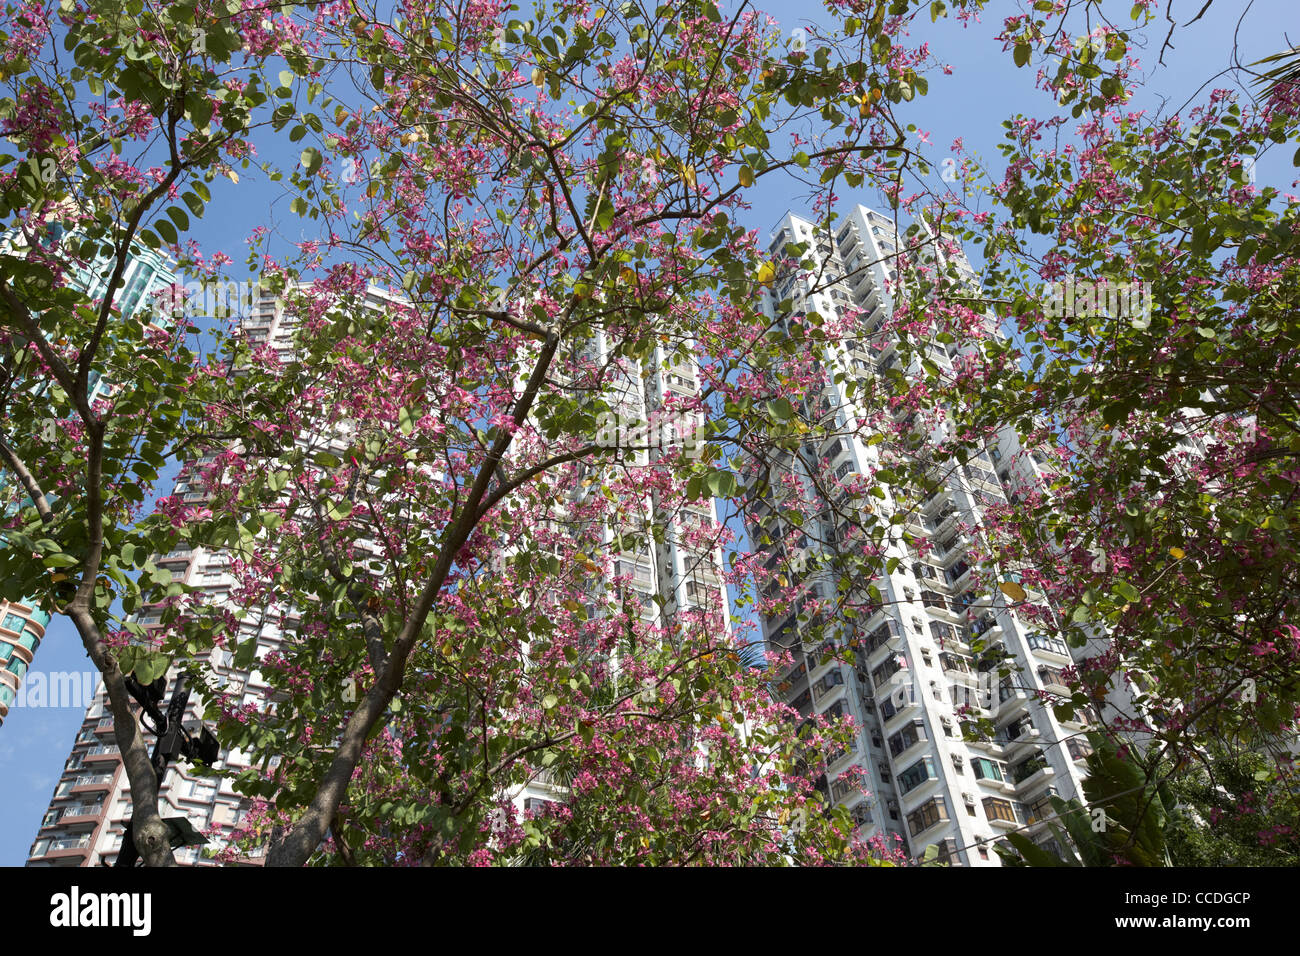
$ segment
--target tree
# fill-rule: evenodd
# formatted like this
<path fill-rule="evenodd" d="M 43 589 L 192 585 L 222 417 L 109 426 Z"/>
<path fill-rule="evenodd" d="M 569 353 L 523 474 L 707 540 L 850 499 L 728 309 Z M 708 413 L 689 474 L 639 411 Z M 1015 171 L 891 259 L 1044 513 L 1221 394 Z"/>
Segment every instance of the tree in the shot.
<path fill-rule="evenodd" d="M 1016 326 L 1012 340 L 986 336 L 950 370 L 933 368 L 914 398 L 923 409 L 951 408 L 955 425 L 949 447 L 969 453 L 1001 429 L 1014 428 L 1036 461 L 1020 464 L 1043 480 L 1018 489 L 1008 508 L 991 509 L 981 529 L 991 567 L 1017 575 L 1021 610 L 1090 652 L 1061 711 L 1115 703 L 1111 689 L 1131 690 L 1131 705 L 1103 710 L 1109 728 L 1181 763 L 1200 745 L 1247 735 L 1267 752 L 1282 753 L 1296 729 L 1297 588 L 1293 528 L 1296 519 L 1297 335 L 1294 297 L 1296 206 L 1274 188 L 1253 184 L 1253 161 L 1269 149 L 1296 141 L 1296 105 L 1288 88 L 1246 108 L 1229 91 L 1214 91 L 1185 115 L 1155 116 L 1131 111 L 1131 35 L 1111 25 L 1071 40 L 1066 9 L 1009 18 L 1003 37 L 1022 66 L 1041 53 L 1040 85 L 1061 110 L 1007 122 L 1006 176 L 985 181 L 989 208 L 980 208 L 971 190 L 918 198 L 915 213 L 929 228 L 916 234 L 910 266 L 915 307 L 901 317 L 915 353 L 929 336 L 960 336 L 986 310 Z M 976 290 L 926 263 L 921 252 L 935 234 L 983 247 L 987 266 Z M 972 158 L 962 165 L 971 181 L 983 176 Z"/>
<path fill-rule="evenodd" d="M 756 431 L 751 412 L 772 398 L 769 383 L 733 384 L 751 364 L 787 375 L 800 334 L 773 335 L 753 300 L 775 269 L 737 218 L 746 192 L 758 180 L 806 168 L 824 197 L 838 180 L 891 182 L 906 137 L 891 110 L 923 89 L 922 55 L 895 45 L 885 4 L 843 19 L 840 34 L 789 50 L 754 11 L 695 1 L 656 9 L 540 5 L 528 21 L 481 6 L 409 5 L 393 20 L 337 4 L 316 8 L 274 89 L 271 127 L 308 144 L 285 183 L 295 212 L 322 223 L 322 235 L 282 262 L 269 257 L 261 277 L 298 324 L 293 360 L 238 342 L 186 400 L 202 404 L 203 429 L 188 446 L 214 457 L 197 477 L 211 498 L 202 508 L 163 498 L 153 525 L 160 539 L 226 550 L 243 611 L 204 604 L 182 587 L 146 595 L 162 601 L 161 626 L 147 635 L 140 660 L 173 662 L 205 687 L 222 739 L 263 761 L 237 785 L 264 800 L 271 864 L 546 860 L 595 862 L 827 862 L 888 857 L 887 848 L 861 846 L 844 810 L 824 813 L 815 780 L 846 739 L 844 722 L 814 721 L 796 731 L 728 632 L 723 590 L 648 625 L 647 614 L 681 595 L 636 599 L 623 561 L 651 546 L 702 561 L 731 539 L 706 502 L 739 491 L 724 450 L 738 439 L 787 441 L 781 406 Z M 653 443 L 635 460 L 598 442 L 599 426 L 646 377 L 688 370 L 695 356 L 702 396 L 668 396 L 653 417 L 706 416 L 703 452 Z M 258 665 L 278 693 L 274 706 L 253 716 L 222 691 L 209 663 L 214 649 L 251 666 L 258 641 L 240 630 L 271 619 L 295 636 Z M 571 804 L 554 818 L 515 820 L 503 796 L 541 773 L 567 787 Z M 373 299 L 372 282 L 401 290 Z"/>
<path fill-rule="evenodd" d="M 1171 775 L 1169 794 L 1176 803 L 1168 835 L 1169 850 L 1174 866 L 1296 866 L 1300 846 L 1297 841 L 1300 826 L 1294 781 L 1294 764 L 1290 761 L 1274 763 L 1248 742 L 1231 749 L 1216 742 L 1209 744 L 1201 758 L 1182 768 L 1162 768 Z"/>
<path fill-rule="evenodd" d="M 208 377 L 186 345 L 188 325 L 148 306 L 122 316 L 114 304 L 133 251 L 175 245 L 211 199 L 207 184 L 246 154 L 253 114 L 268 98 L 257 72 L 261 59 L 274 48 L 278 31 L 263 28 L 261 7 L 180 3 L 158 9 L 139 3 L 6 4 L 7 33 L 0 34 L 0 78 L 8 87 L 0 98 L 0 129 L 14 153 L 0 156 L 0 212 L 9 241 L 0 259 L 0 400 L 4 411 L 0 453 L 6 502 L 0 569 L 5 598 L 32 600 L 71 619 L 107 687 L 117 738 L 135 798 L 134 834 L 144 858 L 155 866 L 173 861 L 156 803 L 157 784 L 123 678 L 133 670 L 147 682 L 167 667 L 165 658 L 127 644 L 137 625 L 123 624 L 118 607 L 129 613 L 148 591 L 176 588 L 148 557 L 168 548 L 166 526 L 139 513 L 168 456 L 185 453 L 206 401 Z M 112 293 L 92 299 L 72 276 L 95 272 Z M 115 388 L 92 396 L 91 375 L 105 374 Z M 279 37 L 286 56 L 300 49 L 293 37 Z"/>

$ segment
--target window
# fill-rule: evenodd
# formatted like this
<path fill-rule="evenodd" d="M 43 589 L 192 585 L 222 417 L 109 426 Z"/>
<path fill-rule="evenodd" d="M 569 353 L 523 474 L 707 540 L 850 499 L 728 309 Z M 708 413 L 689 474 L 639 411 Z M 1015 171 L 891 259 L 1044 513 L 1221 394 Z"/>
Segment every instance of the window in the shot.
<path fill-rule="evenodd" d="M 1040 679 L 1044 685 L 1054 685 L 1067 686 L 1062 671 L 1056 668 L 1042 666 L 1038 668 L 1038 674 Z"/>
<path fill-rule="evenodd" d="M 4 616 L 2 627 L 5 629 L 15 632 L 22 632 L 26 620 L 20 615 L 13 613 L 9 613 Z"/>
<path fill-rule="evenodd" d="M 960 642 L 960 634 L 954 626 L 945 622 L 931 621 L 929 627 L 932 635 L 941 648 L 944 646 L 946 641 Z"/>
<path fill-rule="evenodd" d="M 939 656 L 941 668 L 945 672 L 952 672 L 971 673 L 971 659 L 963 655 L 949 652 L 941 652 Z"/>
<path fill-rule="evenodd" d="M 19 639 L 19 645 L 29 650 L 34 652 L 39 643 L 39 639 L 35 635 L 30 632 L 24 632 Z"/>
<path fill-rule="evenodd" d="M 903 655 L 891 655 L 885 662 L 873 670 L 872 675 L 874 688 L 879 688 L 891 677 L 900 670 L 906 667 L 906 662 Z"/>
<path fill-rule="evenodd" d="M 1000 782 L 1004 780 L 1001 764 L 987 758 L 974 758 L 971 763 L 977 780 L 990 780 Z"/>
<path fill-rule="evenodd" d="M 949 865 L 960 864 L 961 860 L 958 851 L 956 839 L 950 837 L 935 845 L 937 852 L 935 863 L 941 865 Z M 924 859 L 925 853 L 924 851 L 918 859 Z"/>
<path fill-rule="evenodd" d="M 867 653 L 870 654 L 890 639 L 901 636 L 897 622 L 891 620 L 874 631 L 867 639 Z"/>
<path fill-rule="evenodd" d="M 966 573 L 969 569 L 969 564 L 963 560 L 959 560 L 950 568 L 945 571 L 945 578 L 949 584 L 954 583 Z"/>
<path fill-rule="evenodd" d="M 1069 650 L 1063 641 L 1057 638 L 1031 632 L 1027 637 L 1027 642 L 1032 649 L 1045 651 L 1069 657 Z"/>
<path fill-rule="evenodd" d="M 935 797 L 928 801 L 907 817 L 907 821 L 910 835 L 914 836 L 936 825 L 949 819 L 946 807 L 946 800 L 942 797 Z"/>
<path fill-rule="evenodd" d="M 1055 812 L 1051 802 L 1051 797 L 1059 795 L 1055 787 L 1049 786 L 1046 790 L 1029 800 L 1027 808 L 1027 823 L 1032 823 L 1052 817 Z"/>
<path fill-rule="evenodd" d="M 915 744 L 928 739 L 925 731 L 923 719 L 915 719 L 897 733 L 889 738 L 889 748 L 892 756 L 897 756 Z"/>
<path fill-rule="evenodd" d="M 983 800 L 983 804 L 986 817 L 991 821 L 1003 821 L 1013 823 L 1017 822 L 1011 802 L 1007 800 L 993 797 L 988 797 Z"/>
<path fill-rule="evenodd" d="M 929 780 L 936 777 L 932 758 L 927 756 L 923 758 L 898 775 L 897 781 L 901 793 L 907 793 Z"/>
<path fill-rule="evenodd" d="M 1035 729 L 1031 717 L 1027 715 L 1014 721 L 1005 728 L 1005 736 L 1008 741 L 1017 739 L 1028 734 Z"/>
<path fill-rule="evenodd" d="M 947 603 L 943 597 L 936 592 L 931 590 L 923 590 L 921 595 L 924 606 L 947 610 Z"/>
<path fill-rule="evenodd" d="M 922 660 L 925 666 L 933 666 L 930 649 L 924 647 L 921 651 Z M 920 629 L 918 620 L 918 632 Z"/>
<path fill-rule="evenodd" d="M 1077 761 L 1085 758 L 1093 752 L 1093 748 L 1090 742 L 1083 738 L 1071 737 L 1066 740 L 1067 750 L 1072 760 Z"/>

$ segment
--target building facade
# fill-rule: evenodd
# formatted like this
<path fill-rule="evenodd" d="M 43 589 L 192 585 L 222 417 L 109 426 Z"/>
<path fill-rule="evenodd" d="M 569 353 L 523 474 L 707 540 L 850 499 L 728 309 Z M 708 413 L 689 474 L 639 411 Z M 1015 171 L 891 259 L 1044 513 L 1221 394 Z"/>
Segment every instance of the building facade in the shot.
<path fill-rule="evenodd" d="M 1072 663 L 1071 651 L 1058 637 L 1037 632 L 997 590 L 974 592 L 968 529 L 978 527 L 983 508 L 1012 501 L 1027 483 L 1041 482 L 1047 459 L 1020 445 L 1012 429 L 1006 429 L 966 466 L 935 460 L 930 475 L 939 486 L 917 504 L 900 489 L 887 489 L 876 516 L 906 511 L 908 531 L 932 544 L 922 552 L 893 537 L 886 554 L 896 569 L 873 580 L 881 595 L 868 619 L 856 618 L 849 639 L 808 643 L 797 607 L 762 624 L 768 647 L 791 652 L 794 664 L 776 677 L 784 699 L 802 715 L 852 716 L 859 731 L 853 746 L 831 758 L 824 783 L 827 799 L 848 809 L 865 839 L 879 834 L 919 860 L 934 846 L 940 860 L 955 865 L 1001 865 L 991 846 L 1008 830 L 1018 830 L 1050 849 L 1050 796 L 1082 797 L 1083 761 L 1089 752 L 1083 724 L 1058 720 L 1048 700 L 1066 692 L 1061 670 Z M 786 462 L 810 495 L 815 470 L 841 481 L 872 471 L 881 451 L 860 424 L 866 419 L 847 383 L 864 382 L 894 367 L 909 376 L 920 375 L 919 359 L 903 360 L 882 324 L 895 306 L 889 290 L 900 240 L 893 218 L 858 205 L 839 218 L 832 234 L 822 225 L 789 213 L 777 224 L 770 252 L 778 258 L 787 243 L 806 243 L 822 275 L 791 271 L 778 275 L 763 296 L 763 311 L 776 323 L 811 310 L 830 317 L 861 309 L 856 336 L 829 342 L 820 358 L 825 367 L 841 373 L 823 395 L 809 395 L 804 407 L 812 418 L 834 415 L 834 436 Z M 752 536 L 781 541 L 799 535 L 811 593 L 834 599 L 836 578 L 818 579 L 816 551 L 850 543 L 854 531 L 833 506 L 822 512 L 818 528 L 793 529 L 783 520 L 779 500 L 758 500 L 747 518 Z M 986 717 L 997 729 L 989 739 L 967 740 L 961 724 Z M 932 346 L 927 359 L 947 369 L 964 345 Z M 963 276 L 974 277 L 965 259 L 946 256 Z M 787 298 L 794 305 L 788 316 L 776 309 Z M 919 427 L 919 446 L 936 439 Z"/>

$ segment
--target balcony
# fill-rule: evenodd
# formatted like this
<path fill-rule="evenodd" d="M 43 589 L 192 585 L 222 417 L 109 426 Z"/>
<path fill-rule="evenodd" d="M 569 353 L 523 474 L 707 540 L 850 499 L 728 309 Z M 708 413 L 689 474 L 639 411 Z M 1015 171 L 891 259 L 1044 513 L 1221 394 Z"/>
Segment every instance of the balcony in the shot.
<path fill-rule="evenodd" d="M 86 762 L 94 761 L 101 762 L 118 760 L 120 756 L 119 748 L 115 745 L 97 745 L 89 749 L 84 753 L 83 758 Z"/>
<path fill-rule="evenodd" d="M 1053 668 L 1045 667 L 1039 667 L 1038 674 L 1044 689 L 1052 693 L 1067 696 L 1071 693 L 1065 683 L 1061 671 Z"/>
<path fill-rule="evenodd" d="M 1045 755 L 1039 754 L 1038 756 L 1025 761 L 1010 768 L 1010 776 L 1017 789 L 1030 787 L 1044 782 L 1055 774 L 1054 769 L 1049 764 Z"/>
<path fill-rule="evenodd" d="M 102 774 L 82 775 L 77 777 L 69 791 L 72 794 L 82 794 L 105 790 L 109 788 L 114 777 L 114 773 L 100 773 Z"/>
<path fill-rule="evenodd" d="M 1033 652 L 1046 658 L 1064 663 L 1071 663 L 1072 659 L 1065 643 L 1059 639 L 1036 633 L 1029 633 L 1026 639 L 1028 645 Z"/>
<path fill-rule="evenodd" d="M 1050 801 L 1050 797 L 1059 795 L 1056 786 L 1049 786 L 1045 791 L 1026 806 L 1025 813 L 1025 824 L 1032 827 L 1040 825 L 1055 817 L 1056 812 Z"/>
<path fill-rule="evenodd" d="M 917 699 L 916 689 L 911 683 L 901 687 L 894 687 L 890 693 L 880 702 L 879 709 L 884 729 L 888 730 L 889 725 L 893 724 L 901 718 L 915 715 L 920 709 Z"/>
<path fill-rule="evenodd" d="M 997 619 L 993 614 L 986 612 L 981 615 L 966 628 L 967 642 L 979 638 L 983 638 L 987 633 L 991 638 L 1002 633 L 1001 626 L 997 623 Z"/>
<path fill-rule="evenodd" d="M 81 836 L 64 838 L 53 840 L 45 850 L 43 857 L 47 859 L 56 859 L 74 857 L 84 857 L 91 843 L 92 834 L 86 834 Z"/>
<path fill-rule="evenodd" d="M 49 825 L 66 826 L 72 826 L 98 823 L 102 815 L 103 803 L 95 804 L 77 804 L 63 808 L 58 820 Z"/>

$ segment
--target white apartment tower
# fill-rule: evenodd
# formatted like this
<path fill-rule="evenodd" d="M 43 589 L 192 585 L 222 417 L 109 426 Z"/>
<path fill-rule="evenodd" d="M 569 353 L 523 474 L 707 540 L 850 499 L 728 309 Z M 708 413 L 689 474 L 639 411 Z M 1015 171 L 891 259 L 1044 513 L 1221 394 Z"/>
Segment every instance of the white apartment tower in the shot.
<path fill-rule="evenodd" d="M 1029 627 L 998 590 L 972 592 L 970 541 L 958 526 L 978 527 L 984 506 L 1016 500 L 1017 488 L 1040 480 L 1047 459 L 1021 447 L 1012 429 L 1007 429 L 966 466 L 936 461 L 931 472 L 941 486 L 918 504 L 891 488 L 876 508 L 879 518 L 909 508 L 908 529 L 932 544 L 926 555 L 893 538 L 886 556 L 899 558 L 893 571 L 874 578 L 881 597 L 870 617 L 853 619 L 849 640 L 806 638 L 798 607 L 762 623 L 767 646 L 791 651 L 794 665 L 776 677 L 784 699 L 802 714 L 851 715 L 859 731 L 852 747 L 831 759 L 824 782 L 827 799 L 848 809 L 864 837 L 883 835 L 892 845 L 895 835 L 916 860 L 934 845 L 941 860 L 953 865 L 1000 866 L 992 845 L 1011 828 L 1050 848 L 1051 795 L 1082 798 L 1083 761 L 1089 752 L 1083 723 L 1062 722 L 1054 716 L 1048 695 L 1066 693 L 1060 670 L 1073 662 L 1064 641 Z M 762 307 L 771 320 L 785 322 L 776 305 L 791 298 L 794 316 L 811 310 L 830 318 L 855 307 L 863 312 L 856 337 L 827 343 L 819 360 L 846 375 L 803 403 L 810 418 L 834 415 L 832 436 L 784 463 L 798 475 L 814 469 L 842 480 L 871 469 L 881 448 L 859 424 L 865 418 L 847 382 L 868 380 L 893 366 L 908 375 L 920 374 L 919 358 L 909 368 L 880 327 L 893 308 L 894 258 L 900 239 L 893 219 L 858 204 L 836 221 L 833 234 L 821 224 L 787 213 L 773 232 L 771 255 L 781 259 L 787 243 L 806 243 L 822 274 L 786 270 L 764 291 Z M 806 556 L 842 543 L 852 526 L 828 506 L 798 541 Z M 778 542 L 792 534 L 778 501 L 755 501 L 747 520 L 753 537 L 760 528 Z M 963 739 L 962 717 L 985 716 L 997 727 L 994 737 L 976 743 Z M 835 597 L 835 579 L 818 580 L 817 560 L 806 560 L 805 582 L 828 600 Z M 963 345 L 931 346 L 928 359 L 946 368 Z M 964 257 L 950 262 L 973 279 Z M 768 566 L 785 556 L 778 546 Z M 861 786 L 850 782 L 859 769 Z"/>

